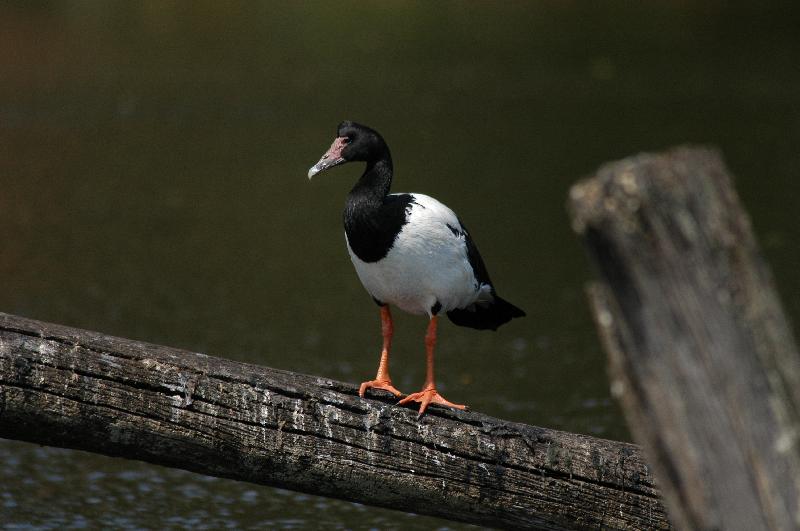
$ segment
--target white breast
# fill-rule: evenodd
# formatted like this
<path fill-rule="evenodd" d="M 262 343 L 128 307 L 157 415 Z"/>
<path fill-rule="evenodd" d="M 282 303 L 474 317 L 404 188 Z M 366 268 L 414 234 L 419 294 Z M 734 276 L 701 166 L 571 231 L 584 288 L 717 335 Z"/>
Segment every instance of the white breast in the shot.
<path fill-rule="evenodd" d="M 412 194 L 413 199 L 406 223 L 396 238 L 392 247 L 384 258 L 374 263 L 363 262 L 353 252 L 348 242 L 348 250 L 360 280 L 370 294 L 381 302 L 396 306 L 412 314 L 430 314 L 433 306 L 438 302 L 444 311 L 465 307 L 489 295 L 489 286 L 478 284 L 468 261 L 465 240 L 461 226 L 454 212 L 434 198 L 421 194 Z"/>

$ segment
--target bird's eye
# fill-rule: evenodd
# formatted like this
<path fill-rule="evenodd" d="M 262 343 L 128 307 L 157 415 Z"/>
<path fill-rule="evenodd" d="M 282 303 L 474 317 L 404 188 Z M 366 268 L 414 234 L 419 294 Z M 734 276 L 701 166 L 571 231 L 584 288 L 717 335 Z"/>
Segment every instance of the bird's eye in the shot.
<path fill-rule="evenodd" d="M 344 144 L 348 144 L 351 143 L 352 140 L 351 137 L 343 137 L 343 142 Z"/>

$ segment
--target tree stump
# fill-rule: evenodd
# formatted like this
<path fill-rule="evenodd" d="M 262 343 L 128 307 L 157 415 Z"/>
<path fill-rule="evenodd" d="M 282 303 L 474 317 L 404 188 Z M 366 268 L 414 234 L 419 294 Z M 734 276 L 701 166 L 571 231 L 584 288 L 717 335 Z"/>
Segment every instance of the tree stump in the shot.
<path fill-rule="evenodd" d="M 595 176 L 572 187 L 569 206 L 575 230 L 581 234 L 601 280 L 589 288 L 595 319 L 609 357 L 612 392 L 621 399 L 633 435 L 646 449 L 674 525 L 683 529 L 712 530 L 800 529 L 800 446 L 800 357 L 774 287 L 768 267 L 761 256 L 749 222 L 718 152 L 709 149 L 682 147 L 660 154 L 643 154 L 602 166 Z"/>

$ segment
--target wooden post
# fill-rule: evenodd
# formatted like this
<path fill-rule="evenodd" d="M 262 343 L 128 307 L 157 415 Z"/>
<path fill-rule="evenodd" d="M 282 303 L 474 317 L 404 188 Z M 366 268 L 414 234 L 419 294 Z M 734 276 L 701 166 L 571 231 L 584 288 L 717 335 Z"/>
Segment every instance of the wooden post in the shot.
<path fill-rule="evenodd" d="M 395 400 L 359 399 L 356 386 L 307 376 L 0 314 L 0 437 L 119 456 L 229 478 L 494 527 L 556 530 L 577 529 L 668 529 L 668 523 L 648 469 L 635 445 L 502 421 L 481 414 L 432 407 L 420 422 L 414 410 L 394 405 Z"/>
<path fill-rule="evenodd" d="M 645 448 L 666 501 L 671 520 L 678 528 L 704 530 L 800 529 L 800 446 L 800 358 L 766 264 L 759 252 L 749 221 L 738 199 L 720 155 L 713 150 L 683 147 L 659 155 L 643 154 L 603 166 L 594 177 L 574 186 L 569 199 L 574 228 L 582 235 L 601 280 L 589 289 L 596 322 L 609 356 L 612 390 L 622 401 L 633 435 Z"/>

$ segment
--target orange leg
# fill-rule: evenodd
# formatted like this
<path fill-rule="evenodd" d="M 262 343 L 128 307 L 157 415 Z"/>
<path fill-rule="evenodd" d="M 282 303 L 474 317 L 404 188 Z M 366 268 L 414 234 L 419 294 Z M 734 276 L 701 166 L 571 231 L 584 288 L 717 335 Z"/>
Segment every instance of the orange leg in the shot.
<path fill-rule="evenodd" d="M 393 386 L 391 380 L 389 373 L 389 354 L 393 332 L 393 325 L 391 315 L 388 304 L 381 307 L 381 325 L 383 340 L 383 346 L 377 374 L 375 380 L 363 382 L 360 386 L 359 396 L 363 398 L 367 389 L 372 388 L 384 389 L 390 392 L 396 396 L 400 396 L 403 394 Z"/>
<path fill-rule="evenodd" d="M 422 391 L 410 395 L 398 402 L 399 405 L 403 405 L 412 401 L 421 403 L 419 410 L 418 418 L 423 415 L 429 404 L 433 403 L 459 409 L 466 409 L 466 405 L 455 404 L 444 399 L 437 391 L 435 387 L 434 370 L 434 349 L 436 341 L 436 335 L 438 320 L 438 316 L 433 316 L 430 321 L 425 338 L 427 364 L 426 377 Z"/>

